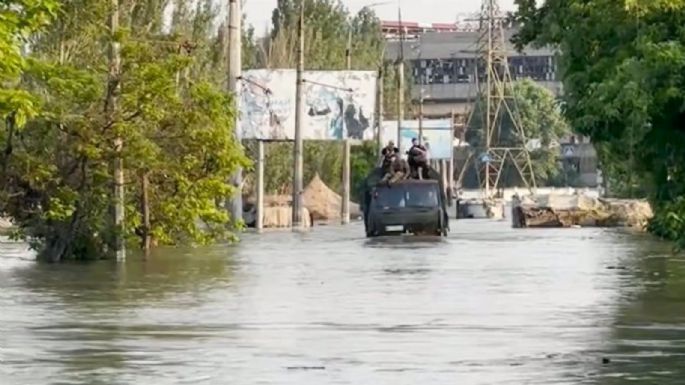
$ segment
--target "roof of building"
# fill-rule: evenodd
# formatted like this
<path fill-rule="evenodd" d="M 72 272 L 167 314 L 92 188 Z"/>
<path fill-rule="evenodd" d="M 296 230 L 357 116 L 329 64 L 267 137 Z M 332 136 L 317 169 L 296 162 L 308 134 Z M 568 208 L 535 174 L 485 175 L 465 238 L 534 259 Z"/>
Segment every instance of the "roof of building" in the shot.
<path fill-rule="evenodd" d="M 402 22 L 396 21 L 381 21 L 381 28 L 394 28 L 417 29 L 425 29 L 448 30 L 456 30 L 459 26 L 455 23 L 423 23 L 403 21 Z"/>
<path fill-rule="evenodd" d="M 404 41 L 404 56 L 407 60 L 420 59 L 426 59 L 473 58 L 478 50 L 478 41 L 481 33 L 474 31 L 461 31 L 457 32 L 431 32 L 420 34 L 417 40 Z M 547 48 L 526 47 L 522 53 L 517 52 L 510 40 L 515 33 L 514 29 L 505 31 L 506 47 L 509 56 L 554 56 L 554 50 Z M 400 47 L 400 41 L 388 41 L 386 47 L 386 58 L 397 58 Z"/>

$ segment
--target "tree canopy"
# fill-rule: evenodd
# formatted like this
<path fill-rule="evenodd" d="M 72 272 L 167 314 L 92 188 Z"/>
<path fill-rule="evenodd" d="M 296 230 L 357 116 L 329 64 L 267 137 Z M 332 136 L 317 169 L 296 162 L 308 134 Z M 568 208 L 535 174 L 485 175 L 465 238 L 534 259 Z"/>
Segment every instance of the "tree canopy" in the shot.
<path fill-rule="evenodd" d="M 685 31 L 685 3 L 678 0 L 580 0 L 548 1 L 538 7 L 533 0 L 518 0 L 519 9 L 518 17 L 523 26 L 517 38 L 517 43 L 555 44 L 561 51 L 561 69 L 565 91 L 565 113 L 573 125 L 584 134 L 590 136 L 599 149 L 600 160 L 614 192 L 623 195 L 639 186 L 644 187 L 655 205 L 656 215 L 652 229 L 661 235 L 685 239 L 685 179 L 685 132 L 682 127 L 685 120 Z"/>
<path fill-rule="evenodd" d="M 211 25 L 217 12 L 211 1 L 200 1 L 193 11 L 185 9 L 182 1 L 176 2 L 170 32 L 162 31 L 163 1 L 121 2 L 121 31 L 114 36 L 102 25 L 110 11 L 108 0 L 71 0 L 62 2 L 58 17 L 48 26 L 31 34 L 31 49 L 14 75 L 17 92 L 31 96 L 36 111 L 19 124 L 19 107 L 10 105 L 6 110 L 9 117 L 0 127 L 0 146 L 5 149 L 2 160 L 3 183 L 0 199 L 0 214 L 12 216 L 19 229 L 18 236 L 31 242 L 41 258 L 50 260 L 98 258 L 110 255 L 115 231 L 111 221 L 112 193 L 112 161 L 116 156 L 114 142 L 117 137 L 124 138 L 123 158 L 126 171 L 126 237 L 131 243 L 143 232 L 149 232 L 160 244 L 205 243 L 230 237 L 229 224 L 237 225 L 216 202 L 234 193 L 228 177 L 239 167 L 249 166 L 239 143 L 233 139 L 235 113 L 231 97 L 224 92 L 221 73 L 225 55 L 223 47 Z M 103 103 L 107 88 L 107 42 L 115 38 L 121 45 L 121 91 L 114 121 L 105 118 Z M 145 207 L 150 211 L 150 228 L 142 228 L 143 195 L 148 197 Z M 14 43 L 15 51 L 21 42 L 17 38 Z"/>

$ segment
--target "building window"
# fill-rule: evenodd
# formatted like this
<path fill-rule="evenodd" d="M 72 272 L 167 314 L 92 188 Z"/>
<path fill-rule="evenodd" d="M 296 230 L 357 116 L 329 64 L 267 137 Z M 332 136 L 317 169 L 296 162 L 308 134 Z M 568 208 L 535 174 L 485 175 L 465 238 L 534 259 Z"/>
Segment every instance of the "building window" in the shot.
<path fill-rule="evenodd" d="M 458 58 L 449 59 L 422 59 L 413 61 L 413 73 L 415 84 L 449 84 L 470 83 L 474 82 L 476 72 L 480 81 L 485 80 L 485 67 L 481 60 Z M 550 56 L 517 56 L 509 58 L 509 65 L 512 78 L 517 79 L 529 78 L 538 81 L 551 81 L 556 80 L 556 64 L 554 58 Z"/>

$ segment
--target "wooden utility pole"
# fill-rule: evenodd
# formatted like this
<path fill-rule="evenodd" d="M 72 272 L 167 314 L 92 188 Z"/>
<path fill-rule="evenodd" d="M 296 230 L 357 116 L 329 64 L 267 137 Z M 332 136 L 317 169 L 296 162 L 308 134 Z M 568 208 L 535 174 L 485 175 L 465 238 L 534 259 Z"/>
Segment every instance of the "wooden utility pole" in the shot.
<path fill-rule="evenodd" d="M 303 143 L 302 132 L 304 117 L 304 107 L 303 103 L 304 93 L 303 75 L 304 69 L 304 4 L 305 0 L 301 0 L 300 3 L 298 29 L 298 58 L 297 67 L 295 119 L 294 148 L 294 161 L 292 199 L 292 223 L 293 229 L 298 229 L 302 227 L 302 210 L 303 204 L 302 200 L 303 180 Z"/>
<path fill-rule="evenodd" d="M 120 90 L 120 72 L 121 68 L 120 47 L 117 36 L 119 28 L 119 0 L 110 0 L 110 12 L 109 25 L 110 29 L 109 48 L 109 60 L 108 83 L 105 107 L 106 118 L 109 126 L 116 130 L 115 124 L 118 98 Z M 123 140 L 118 134 L 114 141 L 115 157 L 113 171 L 114 176 L 113 203 L 114 203 L 113 218 L 116 234 L 115 245 L 116 261 L 124 261 L 126 257 L 125 238 L 125 197 L 124 168 L 122 152 L 123 150 Z"/>
<path fill-rule="evenodd" d="M 228 46 L 229 51 L 228 56 L 228 92 L 233 95 L 235 110 L 235 119 L 234 124 L 235 140 L 240 144 L 242 139 L 240 123 L 240 113 L 241 89 L 239 80 L 241 76 L 241 20 L 242 22 L 241 0 L 229 0 L 229 26 L 228 37 L 229 41 Z M 241 221 L 243 217 L 242 190 L 242 169 L 238 168 L 232 178 L 232 183 L 236 190 L 231 198 L 229 204 L 232 221 Z"/>

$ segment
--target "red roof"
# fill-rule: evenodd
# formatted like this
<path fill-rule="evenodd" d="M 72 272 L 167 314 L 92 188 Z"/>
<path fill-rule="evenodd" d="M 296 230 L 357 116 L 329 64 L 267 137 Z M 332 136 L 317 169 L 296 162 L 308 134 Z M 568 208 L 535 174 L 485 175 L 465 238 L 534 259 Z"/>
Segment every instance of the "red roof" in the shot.
<path fill-rule="evenodd" d="M 381 21 L 381 28 L 399 28 L 401 26 L 407 29 L 425 29 L 448 30 L 454 30 L 458 28 L 456 23 L 423 23 L 404 21 L 400 22 L 398 21 Z"/>
<path fill-rule="evenodd" d="M 419 23 L 413 22 L 408 22 L 402 21 L 401 23 L 398 21 L 382 21 L 381 24 L 382 27 L 393 27 L 400 28 L 400 26 L 405 27 L 403 28 L 408 28 L 415 27 L 413 28 L 419 27 Z"/>
<path fill-rule="evenodd" d="M 432 27 L 435 29 L 456 29 L 457 27 L 456 23 L 432 23 Z"/>

